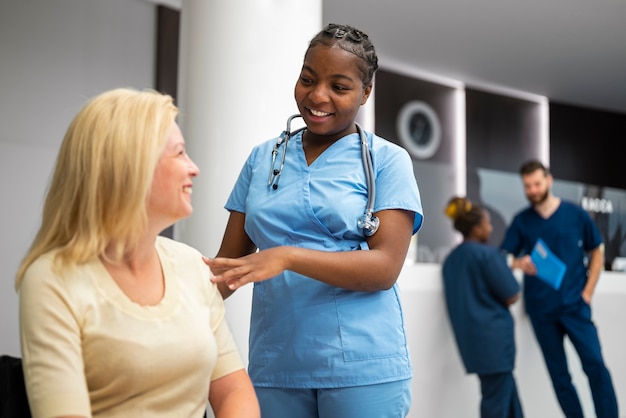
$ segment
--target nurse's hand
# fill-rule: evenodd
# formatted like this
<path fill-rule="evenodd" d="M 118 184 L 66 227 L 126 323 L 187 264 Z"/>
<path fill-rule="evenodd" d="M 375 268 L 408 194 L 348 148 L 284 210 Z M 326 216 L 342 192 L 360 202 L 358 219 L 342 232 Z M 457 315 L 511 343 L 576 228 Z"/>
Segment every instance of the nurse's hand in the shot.
<path fill-rule="evenodd" d="M 231 292 L 248 283 L 264 281 L 273 277 L 283 272 L 286 268 L 289 255 L 289 247 L 276 247 L 238 258 L 229 258 L 221 257 L 211 258 L 203 257 L 203 261 L 208 265 L 215 276 L 211 280 L 215 283 L 225 283 Z"/>

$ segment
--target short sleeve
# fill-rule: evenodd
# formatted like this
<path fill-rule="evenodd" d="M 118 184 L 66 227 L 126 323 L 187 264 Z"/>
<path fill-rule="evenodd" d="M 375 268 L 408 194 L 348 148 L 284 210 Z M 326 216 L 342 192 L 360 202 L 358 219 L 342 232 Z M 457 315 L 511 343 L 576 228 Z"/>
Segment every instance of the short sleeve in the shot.
<path fill-rule="evenodd" d="M 229 211 L 235 211 L 243 213 L 247 213 L 246 206 L 246 202 L 254 169 L 258 167 L 256 166 L 259 156 L 259 147 L 257 146 L 251 152 L 243 166 L 232 190 L 226 203 L 225 208 Z"/>
<path fill-rule="evenodd" d="M 401 209 L 411 211 L 415 213 L 413 233 L 418 232 L 422 226 L 424 217 L 419 188 L 414 173 L 412 160 L 407 151 L 399 146 L 374 135 L 372 147 L 373 151 L 373 162 L 376 173 L 376 193 L 375 212 L 388 209 Z"/>
<path fill-rule="evenodd" d="M 597 248 L 603 243 L 603 239 L 596 224 L 591 218 L 587 212 L 585 212 L 581 209 L 582 216 L 584 217 L 584 230 L 583 230 L 585 246 L 585 251 L 589 251 L 593 250 Z"/>
<path fill-rule="evenodd" d="M 74 314 L 72 302 L 64 286 L 62 278 L 53 273 L 51 256 L 44 256 L 37 260 L 28 268 L 19 289 L 19 310 L 21 345 L 25 381 L 33 418 L 68 415 L 91 416 L 91 410 L 88 391 L 84 375 L 81 348 L 81 327 Z"/>
<path fill-rule="evenodd" d="M 244 368 L 239 352 L 225 317 L 225 305 L 216 285 L 212 284 L 211 298 L 210 302 L 211 310 L 211 329 L 215 337 L 217 348 L 217 361 L 211 377 L 211 382 L 233 372 Z"/>
<path fill-rule="evenodd" d="M 495 297 L 503 303 L 520 292 L 520 288 L 519 284 L 506 263 L 505 256 L 496 249 L 490 248 L 488 261 L 482 264 L 483 274 L 490 290 Z"/>

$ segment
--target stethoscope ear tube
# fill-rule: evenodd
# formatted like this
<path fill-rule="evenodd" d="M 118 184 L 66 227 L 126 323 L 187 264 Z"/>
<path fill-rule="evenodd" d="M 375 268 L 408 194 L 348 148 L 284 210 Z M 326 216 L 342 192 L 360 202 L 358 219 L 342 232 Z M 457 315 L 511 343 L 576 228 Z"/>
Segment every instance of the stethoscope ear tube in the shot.
<path fill-rule="evenodd" d="M 303 117 L 299 114 L 294 114 L 289 117 L 286 124 L 286 128 L 279 137 L 272 151 L 272 161 L 268 178 L 268 186 L 271 186 L 274 191 L 278 188 L 278 184 L 284 165 L 287 149 L 287 144 L 290 137 L 305 129 L 304 127 L 300 128 L 293 132 L 291 132 L 291 123 L 294 118 Z M 282 144 L 284 144 L 283 151 L 278 169 L 275 168 L 275 161 L 279 149 Z"/>
<path fill-rule="evenodd" d="M 365 173 L 368 193 L 368 198 L 365 212 L 357 221 L 357 226 L 363 230 L 365 236 L 369 237 L 375 234 L 381 224 L 379 218 L 373 215 L 374 207 L 376 196 L 376 189 L 374 177 L 374 171 L 372 157 L 365 133 L 359 124 L 355 123 L 361 142 L 361 155 Z"/>
<path fill-rule="evenodd" d="M 366 237 L 370 237 L 378 230 L 380 223 L 379 218 L 373 215 L 376 196 L 376 188 L 375 184 L 373 162 L 366 135 L 364 131 L 358 123 L 355 123 L 361 144 L 361 156 L 366 178 L 368 197 L 366 207 L 364 214 L 357 219 L 357 225 L 363 232 Z M 270 170 L 268 178 L 268 185 L 275 191 L 278 187 L 278 183 L 283 169 L 286 156 L 288 142 L 290 137 L 305 129 L 305 126 L 291 133 L 291 123 L 295 118 L 302 117 L 300 114 L 294 114 L 287 119 L 286 128 L 279 137 L 272 151 L 272 158 Z M 275 167 L 277 154 L 282 144 L 283 149 L 278 170 Z"/>

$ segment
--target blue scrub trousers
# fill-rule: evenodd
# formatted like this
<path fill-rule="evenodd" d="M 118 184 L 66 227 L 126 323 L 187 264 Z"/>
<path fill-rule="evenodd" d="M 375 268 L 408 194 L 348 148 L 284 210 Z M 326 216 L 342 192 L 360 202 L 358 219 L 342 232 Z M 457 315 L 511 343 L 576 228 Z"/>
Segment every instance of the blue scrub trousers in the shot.
<path fill-rule="evenodd" d="M 568 367 L 564 345 L 564 336 L 568 336 L 579 356 L 582 367 L 587 376 L 592 394 L 595 408 L 596 416 L 600 418 L 618 418 L 618 409 L 616 397 L 610 374 L 604 363 L 597 330 L 591 319 L 591 307 L 581 299 L 579 305 L 555 314 L 543 315 L 534 315 L 529 311 L 529 316 L 538 342 L 541 348 L 546 365 L 549 372 L 556 395 L 560 405 L 567 418 L 584 418 L 582 408 L 575 388 L 572 382 Z"/>
<path fill-rule="evenodd" d="M 517 390 L 516 383 L 512 371 L 492 374 L 478 374 L 481 385 L 481 392 L 482 396 L 480 406 L 480 414 L 481 418 L 523 418 L 523 413 Z"/>
<path fill-rule="evenodd" d="M 318 389 L 276 388 L 254 387 L 260 404 L 262 418 L 285 418 L 289 417 L 306 418 L 405 418 L 408 414 L 411 402 L 411 379 L 400 381 L 373 385 L 339 388 Z"/>

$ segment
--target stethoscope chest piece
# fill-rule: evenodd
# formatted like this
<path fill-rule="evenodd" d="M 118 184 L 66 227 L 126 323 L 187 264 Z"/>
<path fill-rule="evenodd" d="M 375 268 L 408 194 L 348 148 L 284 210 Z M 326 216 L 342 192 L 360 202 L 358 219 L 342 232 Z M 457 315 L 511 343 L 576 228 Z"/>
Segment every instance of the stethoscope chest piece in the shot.
<path fill-rule="evenodd" d="M 369 237 L 374 235 L 377 231 L 380 225 L 380 221 L 378 217 L 375 216 L 371 213 L 366 212 L 358 218 L 357 222 L 357 226 L 362 229 L 365 236 Z"/>

